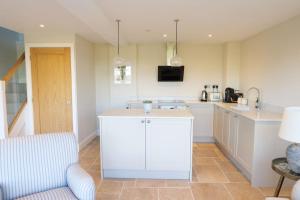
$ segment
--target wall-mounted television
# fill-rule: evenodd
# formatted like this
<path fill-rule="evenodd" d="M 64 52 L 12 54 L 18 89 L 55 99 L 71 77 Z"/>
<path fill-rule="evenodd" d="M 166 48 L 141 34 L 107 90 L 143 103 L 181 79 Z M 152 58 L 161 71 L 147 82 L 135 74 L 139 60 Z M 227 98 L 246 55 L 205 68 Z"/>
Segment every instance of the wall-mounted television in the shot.
<path fill-rule="evenodd" d="M 161 82 L 181 82 L 183 81 L 184 73 L 184 66 L 158 66 L 158 81 Z"/>

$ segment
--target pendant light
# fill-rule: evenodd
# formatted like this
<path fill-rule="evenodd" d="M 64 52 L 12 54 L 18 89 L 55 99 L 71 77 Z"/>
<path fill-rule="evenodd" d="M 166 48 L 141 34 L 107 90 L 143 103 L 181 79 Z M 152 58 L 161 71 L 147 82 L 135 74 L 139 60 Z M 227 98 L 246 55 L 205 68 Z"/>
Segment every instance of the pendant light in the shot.
<path fill-rule="evenodd" d="M 118 67 L 126 65 L 125 64 L 125 59 L 121 57 L 120 56 L 120 52 L 119 37 L 120 21 L 122 20 L 118 19 L 116 21 L 118 30 L 118 34 L 117 37 L 118 35 L 117 39 L 118 37 L 117 43 L 118 41 L 117 46 L 118 44 L 117 49 L 117 56 L 115 57 L 113 62 L 114 66 L 114 67 Z"/>
<path fill-rule="evenodd" d="M 179 19 L 175 19 L 174 21 L 176 25 L 176 38 L 175 51 L 175 55 L 173 58 L 172 57 L 170 62 L 172 66 L 180 66 L 182 65 L 182 61 L 181 57 L 178 56 L 178 25 Z"/>

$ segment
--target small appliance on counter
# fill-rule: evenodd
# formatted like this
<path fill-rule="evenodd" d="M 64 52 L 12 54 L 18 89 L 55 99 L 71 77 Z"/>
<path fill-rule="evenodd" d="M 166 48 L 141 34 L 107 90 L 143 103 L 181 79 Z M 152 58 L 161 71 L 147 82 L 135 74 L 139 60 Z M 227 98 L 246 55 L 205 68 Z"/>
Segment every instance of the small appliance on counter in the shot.
<path fill-rule="evenodd" d="M 212 86 L 213 90 L 213 91 L 208 94 L 208 101 L 215 102 L 221 101 L 222 100 L 222 96 L 220 92 L 218 90 L 218 85 L 214 85 Z"/>
<path fill-rule="evenodd" d="M 238 99 L 238 98 L 242 98 L 243 97 L 243 93 L 236 92 L 233 88 L 229 88 L 229 87 L 225 89 L 224 102 L 227 103 L 237 103 Z"/>
<path fill-rule="evenodd" d="M 206 84 L 204 87 L 204 90 L 202 91 L 200 101 L 205 102 L 207 102 L 208 98 L 208 94 L 206 90 L 208 86 Z"/>

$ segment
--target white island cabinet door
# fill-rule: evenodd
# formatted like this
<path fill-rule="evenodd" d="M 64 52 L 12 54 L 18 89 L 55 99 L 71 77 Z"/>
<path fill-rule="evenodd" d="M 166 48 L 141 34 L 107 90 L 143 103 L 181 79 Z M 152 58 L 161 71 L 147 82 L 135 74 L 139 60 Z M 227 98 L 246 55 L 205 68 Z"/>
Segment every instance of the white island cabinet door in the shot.
<path fill-rule="evenodd" d="M 177 119 L 162 118 L 158 119 L 146 119 L 147 122 L 146 127 L 146 170 L 169 171 L 190 171 L 191 163 L 191 134 L 192 120 L 188 119 Z"/>
<path fill-rule="evenodd" d="M 102 153 L 103 169 L 126 170 L 141 170 L 145 169 L 145 119 L 141 118 L 128 118 L 124 117 L 120 118 L 108 117 L 102 119 L 101 125 L 102 131 Z"/>

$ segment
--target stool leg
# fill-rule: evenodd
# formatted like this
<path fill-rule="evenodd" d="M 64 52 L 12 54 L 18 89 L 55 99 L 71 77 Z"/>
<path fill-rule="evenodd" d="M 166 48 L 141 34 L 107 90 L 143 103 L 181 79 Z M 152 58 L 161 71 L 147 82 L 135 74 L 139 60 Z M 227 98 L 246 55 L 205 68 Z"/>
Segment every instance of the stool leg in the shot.
<path fill-rule="evenodd" d="M 274 195 L 274 197 L 278 197 L 282 186 L 284 181 L 284 176 L 280 176 L 280 178 L 277 185 Z"/>

